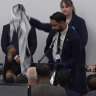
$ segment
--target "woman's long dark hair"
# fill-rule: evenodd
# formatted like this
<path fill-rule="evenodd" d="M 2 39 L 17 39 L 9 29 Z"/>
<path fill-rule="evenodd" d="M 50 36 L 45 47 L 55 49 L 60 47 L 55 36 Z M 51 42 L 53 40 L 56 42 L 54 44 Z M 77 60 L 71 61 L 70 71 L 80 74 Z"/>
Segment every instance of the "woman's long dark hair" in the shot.
<path fill-rule="evenodd" d="M 72 14 L 75 15 L 75 9 L 72 1 L 70 0 L 62 0 L 60 4 L 60 8 L 62 8 L 62 5 L 63 1 L 67 6 L 73 7 L 73 9 Z"/>

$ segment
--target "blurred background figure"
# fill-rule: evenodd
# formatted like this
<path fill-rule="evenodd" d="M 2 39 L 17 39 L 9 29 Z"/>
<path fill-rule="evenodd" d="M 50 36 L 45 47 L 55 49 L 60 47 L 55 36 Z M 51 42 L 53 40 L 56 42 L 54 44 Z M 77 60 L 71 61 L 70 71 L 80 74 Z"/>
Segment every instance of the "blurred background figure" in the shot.
<path fill-rule="evenodd" d="M 68 96 L 82 96 L 80 94 L 74 91 L 73 91 L 68 88 L 70 84 L 72 79 L 71 76 L 71 72 L 70 72 L 66 69 L 60 69 L 62 70 L 58 71 L 57 78 L 57 84 L 58 84 L 63 87 L 65 88 L 67 95 Z"/>
<path fill-rule="evenodd" d="M 16 75 L 12 72 L 14 71 L 8 70 L 6 73 L 6 83 L 14 83 L 14 82 L 16 78 Z"/>
<path fill-rule="evenodd" d="M 37 78 L 37 74 L 36 67 L 32 67 L 28 68 L 26 76 L 27 76 L 28 80 L 28 84 L 31 85 L 36 85 L 38 82 Z"/>
<path fill-rule="evenodd" d="M 96 96 L 96 74 L 91 74 L 93 75 L 89 75 L 86 80 L 88 93 L 84 96 Z"/>
<path fill-rule="evenodd" d="M 54 86 L 50 84 L 50 78 L 51 72 L 50 74 L 51 71 L 49 66 L 47 65 L 49 64 L 42 63 L 38 63 L 37 67 L 36 68 L 37 72 L 38 80 L 39 81 L 37 85 L 33 86 L 31 89 L 31 96 L 66 96 L 66 92 L 65 91 L 62 87 Z"/>
<path fill-rule="evenodd" d="M 15 83 L 24 84 L 28 84 L 28 80 L 26 76 L 22 74 L 21 74 L 17 75 L 17 76 L 15 80 Z"/>

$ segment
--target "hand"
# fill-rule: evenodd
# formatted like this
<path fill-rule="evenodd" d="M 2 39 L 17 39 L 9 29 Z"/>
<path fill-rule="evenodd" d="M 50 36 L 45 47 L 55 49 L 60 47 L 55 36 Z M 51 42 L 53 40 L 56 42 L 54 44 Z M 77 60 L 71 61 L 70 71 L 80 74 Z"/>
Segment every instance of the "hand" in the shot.
<path fill-rule="evenodd" d="M 29 21 L 29 16 L 25 13 L 26 16 Z"/>
<path fill-rule="evenodd" d="M 20 57 L 19 55 L 16 59 L 16 61 L 19 65 L 20 63 Z"/>
<path fill-rule="evenodd" d="M 11 54 L 9 54 L 8 57 L 8 61 L 11 63 L 13 59 Z"/>
<path fill-rule="evenodd" d="M 9 52 L 13 57 L 16 53 L 16 49 L 14 47 L 9 49 Z"/>

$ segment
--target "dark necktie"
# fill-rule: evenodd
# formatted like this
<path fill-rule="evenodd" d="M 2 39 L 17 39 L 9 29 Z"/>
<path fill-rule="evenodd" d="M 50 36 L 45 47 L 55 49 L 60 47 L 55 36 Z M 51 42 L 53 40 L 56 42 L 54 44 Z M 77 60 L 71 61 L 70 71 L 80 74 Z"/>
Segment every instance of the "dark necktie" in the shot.
<path fill-rule="evenodd" d="M 60 39 L 61 33 L 59 32 L 57 44 L 57 53 L 55 54 L 60 54 Z"/>
<path fill-rule="evenodd" d="M 19 53 L 19 49 L 18 42 L 18 35 L 16 31 L 14 31 L 13 34 L 12 40 L 11 44 L 14 45 L 15 49 L 16 47 L 17 52 L 15 53 Z"/>

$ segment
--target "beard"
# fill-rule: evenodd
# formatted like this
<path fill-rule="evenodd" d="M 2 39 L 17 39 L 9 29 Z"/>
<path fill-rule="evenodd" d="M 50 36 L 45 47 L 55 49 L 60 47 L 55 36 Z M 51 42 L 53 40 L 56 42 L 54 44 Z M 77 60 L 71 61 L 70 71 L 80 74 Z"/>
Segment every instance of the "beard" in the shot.
<path fill-rule="evenodd" d="M 58 32 L 62 32 L 64 29 L 60 26 L 58 30 Z"/>

